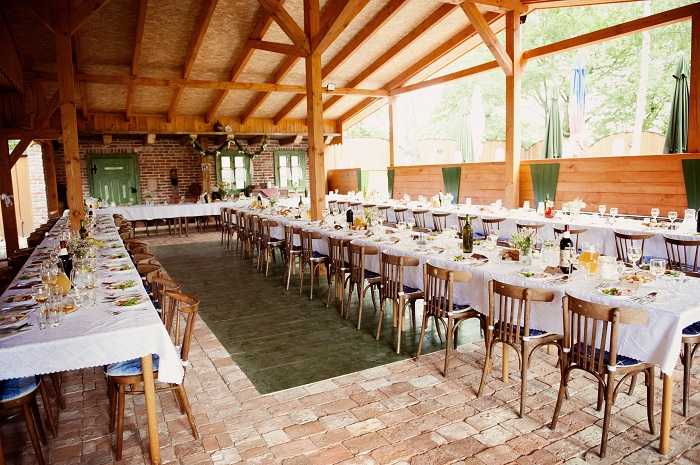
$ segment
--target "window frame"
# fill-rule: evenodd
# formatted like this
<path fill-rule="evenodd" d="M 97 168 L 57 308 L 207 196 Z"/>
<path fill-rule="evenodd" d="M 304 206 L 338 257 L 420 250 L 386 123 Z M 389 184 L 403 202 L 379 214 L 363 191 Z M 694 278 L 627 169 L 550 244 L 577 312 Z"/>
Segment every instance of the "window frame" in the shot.
<path fill-rule="evenodd" d="M 275 185 L 281 189 L 286 189 L 290 192 L 304 192 L 307 188 L 307 152 L 302 150 L 285 149 L 287 150 L 276 150 L 274 153 L 274 169 Z M 287 163 L 286 167 L 289 169 L 291 166 L 291 156 L 299 156 L 299 166 L 301 169 L 301 180 L 299 184 L 296 188 L 293 188 L 291 184 L 291 179 L 289 179 L 286 186 L 282 186 L 280 183 L 280 158 L 285 158 Z"/>
<path fill-rule="evenodd" d="M 217 153 L 216 160 L 216 175 L 217 183 L 221 183 L 223 181 L 222 176 L 222 158 L 226 157 L 230 159 L 230 169 L 232 169 L 234 177 L 234 181 L 230 188 L 240 191 L 251 185 L 251 161 L 249 156 L 240 150 L 222 150 Z M 235 172 L 236 166 L 235 164 L 236 158 L 242 158 L 246 172 L 243 189 L 236 187 L 236 176 Z"/>

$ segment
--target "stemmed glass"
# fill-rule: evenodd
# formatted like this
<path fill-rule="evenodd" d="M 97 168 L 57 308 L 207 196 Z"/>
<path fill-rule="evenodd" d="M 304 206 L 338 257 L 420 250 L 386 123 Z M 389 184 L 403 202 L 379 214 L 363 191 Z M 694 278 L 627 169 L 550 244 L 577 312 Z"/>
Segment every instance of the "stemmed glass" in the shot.
<path fill-rule="evenodd" d="M 601 217 L 605 215 L 605 214 L 607 207 L 605 204 L 602 204 L 598 206 L 598 212 Z"/>
<path fill-rule="evenodd" d="M 658 217 L 660 214 L 660 209 L 658 208 L 652 208 L 651 211 L 651 215 L 654 221 L 655 222 L 656 222 Z"/>
<path fill-rule="evenodd" d="M 635 245 L 633 245 L 628 248 L 628 258 L 632 261 L 634 272 L 639 271 L 638 262 L 642 257 L 642 247 Z"/>
<path fill-rule="evenodd" d="M 678 216 L 677 212 L 675 211 L 669 211 L 668 213 L 668 217 L 671 223 L 670 229 L 673 229 L 674 227 L 674 223 Z"/>
<path fill-rule="evenodd" d="M 613 207 L 611 208 L 610 209 L 610 216 L 612 217 L 612 221 L 614 222 L 618 214 L 618 209 L 617 207 Z"/>
<path fill-rule="evenodd" d="M 409 230 L 413 230 L 414 226 L 415 226 L 415 222 L 413 221 L 407 221 L 407 229 Z"/>

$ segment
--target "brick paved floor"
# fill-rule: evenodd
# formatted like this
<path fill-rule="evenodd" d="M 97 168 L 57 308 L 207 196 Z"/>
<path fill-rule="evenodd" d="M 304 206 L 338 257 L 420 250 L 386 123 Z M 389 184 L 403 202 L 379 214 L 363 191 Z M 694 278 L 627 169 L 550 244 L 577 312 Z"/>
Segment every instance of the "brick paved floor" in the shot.
<path fill-rule="evenodd" d="M 519 379 L 514 372 L 508 384 L 492 377 L 482 398 L 475 398 L 484 352 L 480 343 L 461 345 L 448 380 L 439 374 L 443 353 L 437 352 L 421 358 L 419 362 L 409 359 L 272 394 L 260 395 L 205 324 L 199 320 L 194 336 L 186 385 L 201 436 L 195 441 L 171 394 L 161 394 L 158 405 L 161 451 L 164 464 L 196 465 L 200 464 L 365 465 L 383 464 L 418 465 L 585 464 L 666 464 L 687 465 L 700 463 L 700 377 L 695 370 L 689 418 L 680 417 L 680 385 L 675 388 L 671 454 L 661 457 L 656 451 L 658 440 L 647 432 L 644 387 L 640 384 L 632 396 L 620 393 L 615 409 L 607 458 L 602 460 L 597 456 L 602 420 L 595 408 L 596 389 L 593 383 L 578 375 L 570 385 L 571 399 L 565 403 L 556 432 L 544 426 L 551 418 L 558 382 L 554 353 L 539 352 L 531 368 L 527 413 L 523 419 L 516 418 Z M 99 370 L 85 370 L 64 375 L 67 407 L 61 414 L 59 435 L 45 448 L 53 464 L 113 464 L 104 377 Z M 147 464 L 147 439 L 142 396 L 127 399 L 124 458 L 119 464 Z M 9 464 L 35 464 L 20 423 L 2 429 Z M 657 392 L 657 424 L 661 397 Z"/>

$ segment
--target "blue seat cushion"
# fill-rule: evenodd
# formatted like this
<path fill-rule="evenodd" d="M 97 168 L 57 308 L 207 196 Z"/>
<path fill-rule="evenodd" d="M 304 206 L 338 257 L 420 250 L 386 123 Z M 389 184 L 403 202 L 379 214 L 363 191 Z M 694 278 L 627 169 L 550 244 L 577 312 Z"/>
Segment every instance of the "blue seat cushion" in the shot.
<path fill-rule="evenodd" d="M 17 378 L 0 381 L 0 401 L 2 402 L 14 400 L 30 393 L 37 389 L 38 385 L 38 379 L 35 375 L 29 377 L 21 378 Z"/>
<path fill-rule="evenodd" d="M 414 288 L 404 285 L 403 287 L 403 291 L 405 294 L 409 294 L 421 292 L 420 289 Z"/>
<path fill-rule="evenodd" d="M 372 279 L 380 277 L 381 276 L 377 273 L 367 270 L 365 270 L 365 278 L 368 279 Z"/>
<path fill-rule="evenodd" d="M 108 365 L 105 370 L 107 376 L 133 376 L 142 374 L 141 358 L 137 358 Z M 159 359 L 158 355 L 153 355 L 153 371 L 157 371 L 159 367 Z"/>
<path fill-rule="evenodd" d="M 530 328 L 527 337 L 537 337 L 549 334 L 547 331 L 537 329 L 533 328 Z M 524 331 L 525 329 L 524 327 L 520 327 L 520 333 L 521 337 L 525 337 Z M 504 323 L 505 325 L 510 326 L 510 324 L 508 323 Z"/>
<path fill-rule="evenodd" d="M 327 258 L 328 256 L 315 251 L 312 254 L 312 258 L 316 259 L 319 258 Z"/>
<path fill-rule="evenodd" d="M 631 366 L 636 365 L 642 363 L 642 362 L 636 359 L 622 355 L 618 354 L 616 362 L 616 366 L 620 367 L 627 366 Z M 604 357 L 604 363 L 609 366 L 609 352 L 605 350 Z M 600 353 L 600 349 L 595 349 L 595 358 L 598 359 Z M 576 351 L 575 346 L 572 351 Z M 583 348 L 579 349 L 579 350 L 583 351 Z M 581 343 L 578 344 L 581 346 Z"/>
<path fill-rule="evenodd" d="M 682 334 L 685 336 L 693 336 L 700 335 L 700 321 L 698 321 L 683 329 Z"/>

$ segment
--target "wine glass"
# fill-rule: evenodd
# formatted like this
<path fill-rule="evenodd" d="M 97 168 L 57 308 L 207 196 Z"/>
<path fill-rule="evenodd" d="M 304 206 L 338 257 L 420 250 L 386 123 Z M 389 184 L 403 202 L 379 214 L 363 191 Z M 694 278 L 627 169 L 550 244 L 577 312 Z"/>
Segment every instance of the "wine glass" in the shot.
<path fill-rule="evenodd" d="M 652 208 L 651 211 L 651 215 L 653 219 L 654 222 L 656 222 L 658 217 L 660 214 L 660 209 L 658 208 Z"/>
<path fill-rule="evenodd" d="M 598 212 L 601 217 L 605 215 L 605 214 L 607 207 L 605 204 L 602 204 L 598 206 Z"/>
<path fill-rule="evenodd" d="M 628 257 L 632 263 L 635 271 L 639 271 L 638 263 L 642 256 L 642 248 L 637 245 L 631 245 L 628 249 Z"/>
<path fill-rule="evenodd" d="M 618 215 L 618 208 L 616 207 L 611 207 L 609 211 L 613 221 L 613 223 Z"/>
<path fill-rule="evenodd" d="M 406 223 L 408 231 L 409 230 L 413 230 L 413 229 L 415 226 L 415 222 L 413 221 L 407 221 Z"/>
<path fill-rule="evenodd" d="M 670 229 L 673 229 L 675 220 L 677 219 L 678 215 L 676 211 L 669 211 L 668 213 L 668 217 L 671 223 Z"/>

